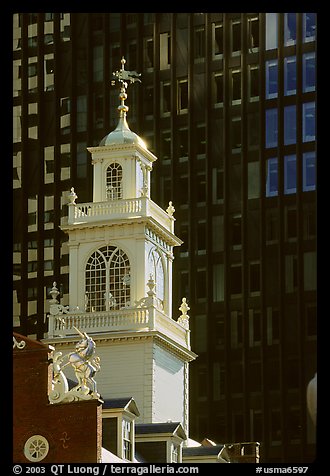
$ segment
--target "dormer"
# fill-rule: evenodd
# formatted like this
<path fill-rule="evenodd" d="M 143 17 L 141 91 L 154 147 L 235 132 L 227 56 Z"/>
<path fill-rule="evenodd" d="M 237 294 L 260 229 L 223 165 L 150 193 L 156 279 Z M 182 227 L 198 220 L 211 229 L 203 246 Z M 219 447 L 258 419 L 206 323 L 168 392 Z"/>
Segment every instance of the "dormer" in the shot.
<path fill-rule="evenodd" d="M 159 423 L 137 423 L 135 428 L 136 436 L 136 452 L 141 461 L 164 463 L 182 463 L 182 453 L 183 443 L 187 440 L 187 436 L 182 426 L 179 422 L 163 422 Z"/>
<path fill-rule="evenodd" d="M 133 462 L 135 458 L 135 420 L 140 414 L 133 398 L 129 397 L 130 398 L 119 398 L 105 399 L 104 402 L 102 412 L 102 443 L 105 448 L 123 460 Z"/>

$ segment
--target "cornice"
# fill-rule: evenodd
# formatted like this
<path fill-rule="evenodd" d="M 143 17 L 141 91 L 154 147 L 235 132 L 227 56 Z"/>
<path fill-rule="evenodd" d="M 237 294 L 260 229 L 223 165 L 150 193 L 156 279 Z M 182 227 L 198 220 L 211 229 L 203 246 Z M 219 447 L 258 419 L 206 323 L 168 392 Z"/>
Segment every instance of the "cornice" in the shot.
<path fill-rule="evenodd" d="M 136 224 L 143 224 L 149 227 L 153 231 L 168 244 L 171 246 L 180 246 L 183 242 L 182 240 L 159 224 L 153 217 L 148 216 L 146 217 L 142 217 L 118 219 L 111 221 L 98 221 L 85 223 L 81 223 L 70 225 L 61 225 L 60 228 L 63 231 L 69 234 L 74 231 L 78 231 L 83 230 L 115 227 L 122 226 L 130 226 Z"/>
<path fill-rule="evenodd" d="M 115 332 L 92 334 L 91 335 L 96 344 L 96 353 L 99 345 L 102 346 L 105 344 L 109 345 L 114 344 L 122 344 L 134 342 L 148 342 L 155 343 L 181 360 L 188 362 L 190 362 L 194 360 L 199 356 L 192 351 L 176 342 L 172 339 L 157 331 L 131 332 Z M 57 347 L 67 347 L 71 346 L 77 342 L 77 337 L 62 337 L 57 339 L 44 339 L 43 343 L 49 343 Z"/>
<path fill-rule="evenodd" d="M 134 144 L 128 143 L 130 144 L 117 144 L 87 147 L 87 150 L 93 155 L 93 160 L 99 160 L 94 156 L 99 154 L 104 156 L 104 154 L 111 153 L 118 151 L 127 153 L 128 152 L 134 152 L 139 154 L 149 159 L 149 161 L 153 162 L 157 160 L 157 158 L 154 154 L 137 143 L 138 144 Z"/>

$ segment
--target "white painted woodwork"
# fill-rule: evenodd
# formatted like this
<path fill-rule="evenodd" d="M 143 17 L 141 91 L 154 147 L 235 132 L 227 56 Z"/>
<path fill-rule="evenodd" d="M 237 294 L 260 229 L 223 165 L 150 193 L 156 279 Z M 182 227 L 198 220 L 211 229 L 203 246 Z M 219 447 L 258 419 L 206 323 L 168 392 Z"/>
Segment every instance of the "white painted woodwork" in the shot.
<path fill-rule="evenodd" d="M 81 204 L 73 188 L 68 196 L 68 219 L 62 221 L 62 230 L 68 234 L 69 264 L 69 304 L 66 308 L 55 299 L 51 301 L 47 342 L 55 346 L 56 350 L 66 353 L 74 350 L 75 343 L 79 340 L 75 327 L 91 336 L 96 343 L 96 354 L 100 357 L 101 369 L 96 375 L 97 389 L 103 399 L 112 398 L 133 397 L 141 414 L 137 421 L 146 423 L 176 421 L 182 423 L 187 432 L 188 426 L 188 363 L 197 357 L 190 349 L 189 317 L 186 313 L 178 320 L 172 318 L 172 275 L 173 247 L 183 243 L 174 233 L 174 208 L 171 202 L 166 212 L 150 199 L 150 175 L 155 157 L 124 123 L 122 131 L 118 125 L 114 139 L 109 136 L 107 144 L 88 148 L 92 155 L 93 173 L 93 202 Z M 95 251 L 107 245 L 120 248 L 128 257 L 130 264 L 130 303 L 120 310 L 96 312 L 85 312 L 85 271 L 88 260 Z M 122 199 L 108 200 L 106 176 L 108 166 L 114 163 L 122 167 Z M 150 265 L 158 259 L 158 277 L 164 271 L 162 292 L 149 282 L 153 270 Z"/>

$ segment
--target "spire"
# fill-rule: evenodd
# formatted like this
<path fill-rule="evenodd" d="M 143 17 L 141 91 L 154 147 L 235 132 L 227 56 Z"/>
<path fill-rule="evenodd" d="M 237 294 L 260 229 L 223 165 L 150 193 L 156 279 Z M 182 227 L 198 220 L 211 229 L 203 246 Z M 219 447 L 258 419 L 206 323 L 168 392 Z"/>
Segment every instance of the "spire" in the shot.
<path fill-rule="evenodd" d="M 129 71 L 125 70 L 125 65 L 126 61 L 124 57 L 121 58 L 121 68 L 119 71 L 113 72 L 113 76 L 117 79 L 112 80 L 110 84 L 115 85 L 117 80 L 120 85 L 120 91 L 119 95 L 120 103 L 118 107 L 119 115 L 119 120 L 116 129 L 102 139 L 99 145 L 102 146 L 107 145 L 127 143 L 139 143 L 143 148 L 147 148 L 142 139 L 129 129 L 126 119 L 126 114 L 129 109 L 125 102 L 127 98 L 127 90 L 129 83 L 131 84 L 135 82 L 142 82 L 139 78 L 141 74 L 134 71 Z"/>
<path fill-rule="evenodd" d="M 120 84 L 120 89 L 119 98 L 121 102 L 117 109 L 119 112 L 120 118 L 125 118 L 128 111 L 128 106 L 124 103 L 127 98 L 127 94 L 126 91 L 128 87 L 128 82 L 133 83 L 137 81 L 140 82 L 142 81 L 138 78 L 142 75 L 134 71 L 126 71 L 124 66 L 126 62 L 125 58 L 122 56 L 121 63 L 122 65 L 120 71 L 113 72 L 113 76 L 117 78 L 117 79 Z M 115 84 L 115 80 L 113 80 L 111 84 Z"/>

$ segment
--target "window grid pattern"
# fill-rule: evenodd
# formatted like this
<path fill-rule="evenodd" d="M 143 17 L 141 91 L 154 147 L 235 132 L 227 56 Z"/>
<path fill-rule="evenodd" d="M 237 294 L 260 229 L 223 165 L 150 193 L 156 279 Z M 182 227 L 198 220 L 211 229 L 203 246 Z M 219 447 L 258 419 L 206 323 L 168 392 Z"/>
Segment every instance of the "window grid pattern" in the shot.
<path fill-rule="evenodd" d="M 124 419 L 122 423 L 123 427 L 123 458 L 127 460 L 131 460 L 131 450 L 132 446 L 131 441 L 131 423 L 125 420 Z"/>
<path fill-rule="evenodd" d="M 106 246 L 94 252 L 88 260 L 86 268 L 86 290 L 85 297 L 86 303 L 85 308 L 87 312 L 117 310 L 126 307 L 130 304 L 130 265 L 127 255 L 119 248 L 112 246 Z"/>
<path fill-rule="evenodd" d="M 118 200 L 122 198 L 122 168 L 120 164 L 116 163 L 113 163 L 108 166 L 106 174 L 106 198 L 109 200 Z"/>

